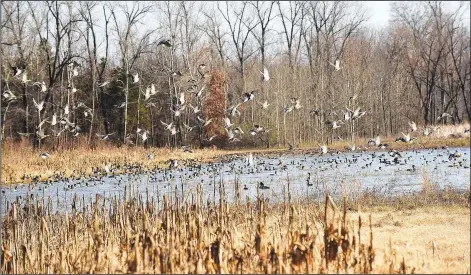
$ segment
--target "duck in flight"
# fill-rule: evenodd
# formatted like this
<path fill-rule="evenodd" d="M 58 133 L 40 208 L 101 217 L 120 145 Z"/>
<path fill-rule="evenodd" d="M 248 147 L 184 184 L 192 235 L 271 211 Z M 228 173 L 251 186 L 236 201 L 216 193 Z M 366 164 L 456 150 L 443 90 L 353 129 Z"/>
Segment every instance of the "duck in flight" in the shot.
<path fill-rule="evenodd" d="M 167 47 L 172 47 L 171 39 L 163 39 L 159 41 L 157 45 L 158 46 L 163 45 Z"/>
<path fill-rule="evenodd" d="M 262 109 L 266 109 L 271 105 L 266 101 L 262 103 L 258 102 L 257 102 L 261 107 Z"/>
<path fill-rule="evenodd" d="M 260 72 L 262 75 L 262 80 L 266 82 L 270 80 L 269 72 L 268 71 L 266 67 L 264 66 L 263 70 L 264 69 L 263 73 L 261 70 Z"/>
<path fill-rule="evenodd" d="M 245 102 L 253 100 L 255 95 L 254 94 L 255 90 L 251 91 L 250 93 L 246 92 L 244 95 L 243 101 L 245 104 Z"/>
<path fill-rule="evenodd" d="M 96 133 L 96 137 L 97 136 L 102 140 L 107 140 L 110 136 L 115 134 L 115 132 L 108 134 L 102 134 L 104 135 Z"/>
<path fill-rule="evenodd" d="M 338 59 L 335 61 L 335 65 L 329 61 L 329 64 L 333 66 L 335 69 L 335 71 L 338 71 L 342 69 L 340 66 L 340 61 Z"/>

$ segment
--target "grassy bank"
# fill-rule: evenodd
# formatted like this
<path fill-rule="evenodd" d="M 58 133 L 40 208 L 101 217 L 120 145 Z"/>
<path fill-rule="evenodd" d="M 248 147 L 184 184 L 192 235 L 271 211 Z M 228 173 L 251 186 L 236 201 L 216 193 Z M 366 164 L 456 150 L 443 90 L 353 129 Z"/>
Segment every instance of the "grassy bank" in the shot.
<path fill-rule="evenodd" d="M 185 160 L 190 159 L 201 161 L 207 161 L 224 154 L 225 151 L 209 149 L 195 150 L 191 153 L 186 153 L 181 149 L 154 148 L 147 150 L 141 147 L 132 148 L 128 147 L 118 148 L 110 146 L 92 150 L 83 148 L 79 149 L 58 151 L 50 153 L 51 157 L 47 159 L 40 158 L 39 155 L 42 151 L 38 151 L 23 147 L 17 147 L 13 144 L 8 144 L 4 147 L 2 163 L 2 182 L 11 183 L 29 183 L 34 178 L 38 178 L 40 182 L 50 179 L 54 180 L 59 174 L 69 178 L 78 178 L 92 174 L 93 167 L 104 171 L 105 165 L 138 165 L 145 169 L 149 169 L 155 166 L 163 167 L 168 166 L 168 160 L 173 159 Z M 147 154 L 152 154 L 155 156 L 150 159 Z M 22 178 L 27 175 L 27 179 Z"/>
<path fill-rule="evenodd" d="M 451 190 L 426 192 L 395 198 L 366 194 L 355 200 L 327 199 L 321 202 L 303 200 L 287 203 L 273 204 L 262 198 L 256 202 L 205 204 L 199 187 L 193 201 L 181 201 L 177 198 L 169 197 L 159 202 L 151 196 L 146 204 L 141 197 L 134 197 L 128 193 L 124 201 L 96 197 L 93 202 L 83 201 L 79 198 L 69 203 L 75 205 L 75 211 L 60 214 L 48 211 L 41 198 L 29 198 L 10 207 L 2 228 L 3 247 L 1 256 L 3 273 L 231 273 L 459 273 L 470 273 L 470 225 L 469 192 L 459 193 Z M 111 208 L 103 207 L 108 202 Z"/>

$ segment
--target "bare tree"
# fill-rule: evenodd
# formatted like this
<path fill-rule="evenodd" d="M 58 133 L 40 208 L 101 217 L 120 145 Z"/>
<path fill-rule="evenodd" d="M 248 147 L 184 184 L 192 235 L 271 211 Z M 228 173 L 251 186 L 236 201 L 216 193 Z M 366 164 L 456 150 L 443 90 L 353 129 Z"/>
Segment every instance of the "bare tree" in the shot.
<path fill-rule="evenodd" d="M 334 74 L 334 70 L 330 67 L 329 62 L 333 63 L 341 58 L 349 40 L 367 19 L 366 12 L 360 4 L 337 1 L 332 2 L 326 1 L 314 1 L 305 6 L 308 17 L 306 27 L 302 31 L 303 39 L 306 47 L 306 51 L 313 83 L 311 84 L 315 91 L 314 96 L 314 108 L 320 110 L 320 116 L 316 116 L 316 127 L 321 128 L 321 136 L 325 134 L 324 127 L 329 120 L 327 114 L 337 107 L 337 103 L 341 100 L 345 102 L 353 94 L 351 90 L 351 79 L 346 82 L 342 81 L 336 81 L 339 77 L 333 78 Z M 354 142 L 354 124 L 353 122 L 350 129 L 352 136 L 352 142 Z M 346 94 L 339 94 L 337 90 L 345 90 Z M 325 91 L 322 96 L 316 91 Z"/>
<path fill-rule="evenodd" d="M 230 5 L 226 0 L 225 6 L 225 10 L 221 9 L 219 2 L 217 4 L 217 8 L 227 24 L 228 24 L 230 33 L 237 58 L 237 62 L 233 62 L 232 58 L 229 58 L 232 64 L 238 64 L 235 66 L 241 78 L 242 85 L 238 87 L 238 91 L 247 91 L 246 82 L 246 67 L 245 69 L 246 61 L 257 51 L 249 48 L 249 37 L 252 31 L 257 25 L 254 18 L 250 16 L 247 8 L 248 2 L 244 0 L 239 8 L 234 5 Z M 251 121 L 253 124 L 254 118 L 254 104 L 252 101 L 251 112 Z M 232 18 L 231 14 L 236 16 Z M 244 113 L 244 122 L 245 120 L 245 111 Z"/>
<path fill-rule="evenodd" d="M 82 34 L 86 42 L 88 57 L 88 61 L 90 65 L 90 71 L 92 94 L 92 108 L 88 142 L 90 143 L 93 135 L 93 126 L 96 119 L 96 115 L 95 108 L 97 101 L 101 111 L 100 113 L 103 118 L 103 108 L 104 110 L 103 102 L 98 94 L 98 83 L 102 83 L 104 78 L 104 74 L 107 67 L 108 61 L 109 44 L 108 25 L 110 20 L 109 15 L 107 15 L 105 6 L 102 6 L 103 12 L 103 17 L 105 21 L 104 29 L 105 35 L 104 39 L 105 47 L 105 55 L 102 59 L 102 64 L 99 66 L 98 53 L 98 44 L 97 34 L 95 28 L 95 19 L 92 15 L 93 11 L 98 4 L 95 2 L 83 2 L 80 11 L 82 17 L 86 24 L 86 32 Z M 105 134 L 109 134 L 109 123 L 107 119 L 103 119 L 104 124 Z M 104 86 L 99 89 L 103 92 Z"/>
<path fill-rule="evenodd" d="M 442 66 L 451 50 L 447 45 L 449 41 L 447 29 L 447 23 L 451 15 L 443 13 L 442 2 L 429 2 L 427 3 L 421 3 L 415 6 L 397 4 L 393 6 L 393 14 L 395 19 L 407 27 L 411 38 L 407 46 L 408 50 L 406 56 L 408 71 L 412 78 L 419 100 L 422 111 L 423 120 L 426 126 L 435 121 L 436 113 L 434 112 L 436 103 L 436 99 L 439 89 L 440 83 L 443 82 Z M 444 108 L 444 100 L 445 90 L 441 89 L 441 104 Z M 415 15 L 410 12 L 414 7 L 418 11 Z M 449 96 L 452 100 L 454 98 Z"/>
<path fill-rule="evenodd" d="M 303 21 L 302 13 L 304 5 L 304 2 L 300 1 L 288 1 L 289 6 L 288 11 L 282 8 L 282 5 L 280 1 L 277 1 L 277 4 L 283 28 L 283 32 L 287 46 L 287 51 L 289 63 L 289 67 L 292 69 L 294 65 L 294 61 L 295 55 L 293 52 L 293 48 L 295 39 L 299 33 L 299 27 L 302 19 Z"/>
<path fill-rule="evenodd" d="M 212 10 L 203 13 L 206 19 L 201 28 L 204 32 L 209 38 L 211 42 L 215 47 L 217 51 L 219 58 L 219 62 L 224 69 L 226 66 L 225 62 L 226 58 L 225 46 L 227 42 L 225 38 L 227 32 L 223 30 L 221 21 L 219 19 L 216 15 L 214 9 L 210 9 Z"/>
<path fill-rule="evenodd" d="M 166 76 L 167 81 L 166 81 L 169 91 L 169 95 L 163 104 L 164 104 L 166 110 L 172 110 L 176 104 L 180 89 L 178 84 L 185 81 L 180 78 L 179 80 L 176 76 L 176 71 L 182 73 L 180 69 L 182 66 L 182 62 L 178 58 L 178 51 L 182 52 L 181 48 L 183 44 L 177 32 L 180 27 L 182 14 L 182 7 L 179 2 L 165 1 L 163 2 L 159 2 L 158 8 L 163 13 L 161 25 L 164 26 L 165 39 L 171 39 L 172 42 L 169 48 L 161 51 L 160 57 L 164 60 L 162 66 L 169 72 Z M 179 132 L 175 135 L 166 135 L 167 143 L 173 144 L 175 146 L 182 141 L 182 134 L 180 119 L 178 119 L 172 111 L 164 113 L 165 120 L 171 119 L 172 122 L 176 121 L 176 126 Z"/>
<path fill-rule="evenodd" d="M 57 1 L 47 1 L 44 8 L 46 9 L 43 14 L 39 14 L 36 3 L 28 2 L 30 12 L 34 22 L 34 27 L 40 40 L 39 46 L 42 54 L 46 58 L 47 86 L 46 95 L 44 99 L 44 112 L 38 111 L 38 125 L 41 125 L 41 115 L 47 116 L 48 111 L 52 110 L 56 103 L 54 97 L 54 93 L 56 84 L 60 84 L 59 90 L 63 88 L 64 73 L 68 71 L 68 67 L 75 58 L 80 56 L 71 49 L 79 37 L 76 35 L 78 22 L 82 22 L 77 12 L 74 12 L 74 6 L 70 3 L 60 3 Z M 38 92 L 37 102 L 42 101 Z M 62 93 L 60 93 L 60 105 L 62 104 Z M 41 138 L 38 138 L 38 145 L 41 146 Z"/>
<path fill-rule="evenodd" d="M 115 25 L 115 30 L 117 34 L 119 47 L 121 55 L 121 62 L 125 78 L 124 84 L 125 82 L 124 92 L 125 96 L 124 125 L 123 142 L 126 143 L 128 118 L 129 79 L 133 76 L 130 73 L 133 69 L 134 64 L 146 48 L 150 45 L 149 41 L 149 37 L 153 32 L 152 30 L 148 30 L 140 37 L 138 37 L 134 30 L 146 14 L 152 11 L 152 5 L 148 4 L 140 5 L 142 4 L 138 2 L 133 4 L 131 8 L 126 4 L 121 4 L 118 6 L 120 10 L 124 15 L 125 20 L 123 29 L 119 26 L 122 24 L 118 20 L 114 9 L 111 7 L 111 12 Z M 133 41 L 138 41 L 137 47 L 133 49 L 131 43 Z M 140 90 L 138 87 L 138 94 L 140 97 Z M 138 72 L 134 72 L 134 74 L 138 74 Z"/>
<path fill-rule="evenodd" d="M 252 32 L 258 43 L 260 51 L 261 57 L 261 66 L 260 71 L 262 72 L 266 66 L 266 51 L 267 47 L 270 43 L 267 40 L 271 29 L 269 27 L 270 22 L 274 19 L 273 7 L 276 1 L 265 2 L 257 1 L 253 1 L 249 3 L 251 4 L 255 10 L 258 20 L 259 31 L 256 31 L 256 28 L 252 30 Z M 268 99 L 268 91 L 265 87 L 262 81 L 261 89 L 261 93 Z M 268 112 L 266 114 L 266 126 L 270 125 L 270 116 Z M 267 132 L 267 147 L 270 147 L 270 139 Z"/>
<path fill-rule="evenodd" d="M 269 44 L 267 40 L 267 35 L 268 37 L 270 29 L 269 26 L 270 22 L 274 19 L 273 7 L 276 1 L 265 2 L 259 1 L 252 1 L 251 4 L 254 8 L 258 19 L 257 26 L 259 26 L 260 31 L 256 33 L 255 28 L 252 32 L 258 43 L 260 48 L 261 58 L 263 67 L 266 63 L 265 61 L 266 55 L 266 46 Z"/>
<path fill-rule="evenodd" d="M 180 38 L 181 36 L 183 41 L 182 46 L 184 64 L 186 68 L 189 72 L 191 77 L 193 77 L 192 70 L 196 70 L 197 66 L 196 62 L 198 57 L 196 48 L 201 39 L 202 34 L 198 26 L 197 17 L 195 13 L 197 10 L 197 4 L 198 3 L 194 2 L 180 1 L 181 11 L 181 24 L 179 25 L 180 31 Z"/>
<path fill-rule="evenodd" d="M 230 33 L 237 58 L 238 63 L 237 70 L 240 74 L 241 78 L 244 79 L 245 73 L 245 61 L 253 55 L 256 51 L 247 48 L 249 40 L 248 39 L 251 32 L 256 26 L 255 20 L 247 15 L 248 11 L 247 7 L 248 1 L 243 1 L 240 8 L 229 5 L 229 2 L 226 1 L 225 6 L 226 8 L 223 12 L 218 1 L 217 6 L 220 13 L 229 27 Z M 230 9 L 231 7 L 233 15 L 235 15 L 235 19 L 232 19 Z M 244 90 L 245 92 L 245 85 Z"/>
<path fill-rule="evenodd" d="M 21 67 L 26 69 L 26 65 L 30 62 L 34 47 L 36 43 L 35 36 L 31 36 L 28 38 L 26 25 L 32 20 L 28 20 L 27 11 L 24 9 L 27 8 L 26 3 L 18 1 L 16 2 L 1 2 L 4 17 L 2 27 L 4 34 L 7 33 L 12 35 L 3 35 L 1 44 L 3 45 L 2 50 L 2 54 L 8 62 L 10 66 Z M 27 97 L 27 91 L 28 85 L 23 82 L 22 89 L 22 105 L 24 112 L 24 118 L 22 122 L 22 131 L 27 134 L 29 130 L 29 111 Z M 16 50 L 18 55 L 18 60 L 8 60 L 11 52 L 13 46 Z M 4 49 L 7 45 L 9 47 L 8 51 Z M 8 80 L 6 84 L 8 88 Z"/>
<path fill-rule="evenodd" d="M 460 5 L 456 12 L 452 14 L 448 24 L 447 23 L 448 40 L 448 51 L 450 55 L 449 61 L 450 65 L 445 67 L 448 87 L 443 87 L 439 84 L 439 89 L 445 92 L 449 97 L 451 102 L 455 107 L 455 113 L 453 114 L 461 123 L 462 119 L 457 111 L 463 107 L 459 105 L 462 101 L 468 121 L 471 121 L 471 98 L 470 94 L 471 84 L 471 69 L 470 46 L 469 42 L 470 38 L 469 29 L 467 31 L 462 22 L 464 14 L 469 12 L 469 7 L 467 8 L 462 5 Z M 442 107 L 443 111 L 447 111 L 447 107 Z"/>

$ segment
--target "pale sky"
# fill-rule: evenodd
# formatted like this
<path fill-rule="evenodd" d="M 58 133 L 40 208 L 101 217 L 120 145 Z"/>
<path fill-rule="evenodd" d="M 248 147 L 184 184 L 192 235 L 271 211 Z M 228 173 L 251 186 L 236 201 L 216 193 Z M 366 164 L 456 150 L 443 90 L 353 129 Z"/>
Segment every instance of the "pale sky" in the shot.
<path fill-rule="evenodd" d="M 388 23 L 389 18 L 390 20 L 390 4 L 395 1 L 363 1 L 364 5 L 370 10 L 372 16 L 368 22 L 370 26 L 380 27 L 378 28 L 385 27 Z M 443 1 L 443 6 L 446 11 L 455 11 L 459 6 L 461 2 L 467 3 L 466 4 L 469 9 L 469 1 Z M 470 21 L 469 10 L 464 16 L 468 23 L 468 27 Z"/>
<path fill-rule="evenodd" d="M 371 28 L 377 29 L 381 29 L 387 26 L 391 18 L 390 5 L 395 1 L 361 1 L 363 6 L 370 16 L 370 20 L 365 25 Z M 138 29 L 141 34 L 150 28 L 152 29 L 157 28 L 157 30 L 153 36 L 157 38 L 166 36 L 167 34 L 161 32 L 158 21 L 166 19 L 159 17 L 157 11 L 154 10 L 154 12 L 147 14 L 142 21 L 143 23 Z M 455 11 L 459 6 L 461 1 L 444 1 L 443 6 L 446 11 Z M 190 12 L 199 20 L 203 20 L 204 17 L 200 16 L 197 6 L 201 4 L 210 5 L 215 5 L 215 1 L 202 1 L 206 3 L 199 2 Z M 96 18 L 101 22 L 97 22 L 98 26 L 103 25 L 103 21 L 101 8 L 95 10 Z M 110 47 L 111 53 L 116 51 L 114 36 L 114 32 L 111 31 L 112 38 Z M 281 32 L 281 24 L 278 19 L 273 21 L 274 28 Z M 468 8 L 467 12 L 464 16 L 469 29 L 469 2 L 465 2 Z M 125 1 L 130 7 L 134 1 Z M 103 45 L 101 45 L 100 52 L 104 50 Z M 110 26 L 114 28 L 114 22 Z M 223 28 L 227 28 L 226 24 L 224 24 Z M 118 16 L 118 20 L 123 19 Z M 100 27 L 99 28 L 98 32 L 101 32 Z"/>
<path fill-rule="evenodd" d="M 390 13 L 389 11 L 390 7 L 390 3 L 393 1 L 369 1 L 364 3 L 367 8 L 370 9 L 372 17 L 370 19 L 368 23 L 371 25 L 381 27 L 385 27 L 388 23 L 389 18 L 390 20 Z"/>

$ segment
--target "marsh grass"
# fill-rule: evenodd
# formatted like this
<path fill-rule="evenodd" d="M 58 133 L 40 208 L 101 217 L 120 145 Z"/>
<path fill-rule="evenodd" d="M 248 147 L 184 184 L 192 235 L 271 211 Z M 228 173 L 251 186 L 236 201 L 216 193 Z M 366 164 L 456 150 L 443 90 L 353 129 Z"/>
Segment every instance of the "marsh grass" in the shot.
<path fill-rule="evenodd" d="M 29 196 L 8 205 L 7 213 L 3 220 L 2 236 L 1 273 L 236 273 L 403 273 L 443 271 L 448 268 L 444 262 L 433 270 L 427 269 L 414 257 L 407 257 L 384 240 L 374 240 L 374 233 L 381 221 L 373 220 L 371 214 L 367 214 L 369 208 L 375 208 L 374 217 L 386 209 L 400 209 L 408 206 L 421 207 L 424 201 L 438 205 L 448 204 L 461 205 L 469 194 L 458 194 L 452 190 L 444 191 L 432 189 L 436 193 L 456 193 L 448 198 L 443 194 L 436 196 L 429 192 L 395 198 L 374 196 L 370 193 L 363 194 L 355 200 L 326 197 L 323 203 L 293 200 L 281 203 L 271 203 L 263 196 L 253 202 L 249 201 L 230 204 L 225 203 L 223 187 L 219 186 L 220 198 L 217 204 L 203 201 L 202 190 L 200 185 L 193 196 L 184 201 L 175 194 L 160 200 L 148 192 L 140 194 L 135 190 L 127 190 L 123 197 L 104 198 L 98 195 L 92 200 L 76 197 L 70 203 L 70 211 L 56 212 L 52 210 L 53 199 Z M 427 247 L 426 261 L 437 262 L 431 255 L 435 247 Z M 400 227 L 399 217 L 394 225 Z M 466 268 L 460 261 L 459 267 Z"/>
<path fill-rule="evenodd" d="M 330 272 L 369 273 L 373 271 L 400 271 L 402 263 L 393 263 L 374 270 L 375 252 L 372 242 L 373 233 L 370 220 L 363 221 L 359 218 L 359 225 L 347 220 L 346 209 L 339 209 L 328 196 L 324 208 L 318 208 L 314 211 L 306 211 L 309 206 L 296 204 L 288 205 L 269 205 L 263 199 L 236 205 L 228 205 L 222 200 L 220 204 L 205 206 L 200 197 L 191 202 L 182 202 L 176 198 L 163 200 L 161 207 L 157 207 L 150 201 L 144 203 L 142 197 L 127 196 L 122 203 L 111 199 L 109 208 L 105 208 L 105 200 L 98 195 L 93 202 L 74 201 L 77 205 L 72 213 L 59 214 L 50 212 L 47 203 L 43 204 L 40 199 L 32 199 L 22 204 L 18 202 L 13 204 L 3 223 L 2 273 L 228 273 L 321 273 Z M 360 239 L 361 231 L 369 231 L 370 238 Z"/>
<path fill-rule="evenodd" d="M 105 165 L 119 165 L 132 164 L 137 165 L 144 169 L 151 169 L 155 167 L 169 167 L 168 159 L 207 161 L 223 154 L 224 152 L 210 149 L 193 150 L 193 153 L 185 153 L 182 149 L 158 148 L 147 149 L 140 147 L 124 147 L 118 148 L 111 146 L 104 146 L 92 150 L 85 147 L 69 150 L 63 150 L 54 152 L 50 152 L 51 157 L 47 159 L 40 159 L 39 154 L 43 151 L 37 151 L 19 144 L 7 142 L 4 146 L 2 165 L 2 182 L 9 183 L 29 183 L 31 179 L 36 177 L 40 181 L 54 180 L 56 175 L 63 174 L 68 178 L 77 178 L 90 175 L 93 168 L 104 169 Z M 152 153 L 156 156 L 152 159 L 146 158 L 148 153 Z M 28 175 L 28 179 L 23 179 L 23 175 Z"/>
<path fill-rule="evenodd" d="M 430 135 L 430 137 L 435 138 L 441 139 L 452 138 L 466 138 L 467 136 L 468 140 L 470 136 L 469 132 L 465 134 L 465 132 L 464 134 L 465 129 L 470 129 L 470 124 L 468 123 L 462 123 L 464 124 L 450 125 L 438 125 L 439 129 L 437 131 L 433 131 Z"/>

